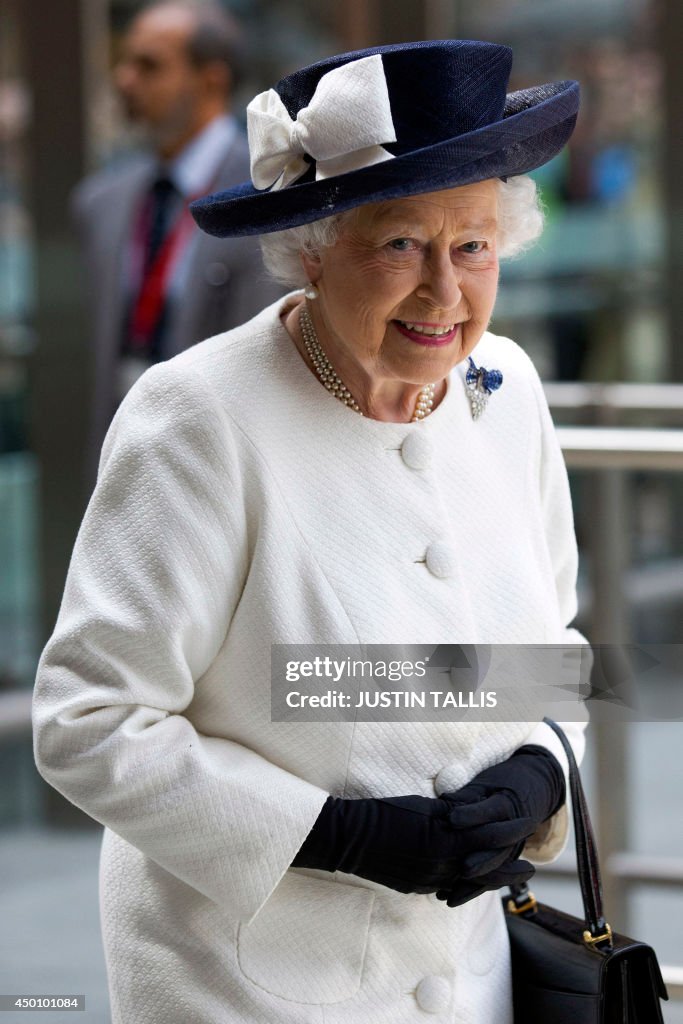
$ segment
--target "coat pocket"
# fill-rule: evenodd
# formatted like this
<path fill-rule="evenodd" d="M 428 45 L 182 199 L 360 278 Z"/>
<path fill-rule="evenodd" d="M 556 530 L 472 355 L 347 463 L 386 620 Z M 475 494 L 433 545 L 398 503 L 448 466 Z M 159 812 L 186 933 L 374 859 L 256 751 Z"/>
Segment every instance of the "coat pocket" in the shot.
<path fill-rule="evenodd" d="M 353 996 L 360 987 L 374 896 L 373 891 L 289 871 L 253 920 L 240 926 L 237 938 L 237 952 L 240 968 L 244 976 L 260 988 L 285 1000 L 316 1004 L 335 1003 Z"/>

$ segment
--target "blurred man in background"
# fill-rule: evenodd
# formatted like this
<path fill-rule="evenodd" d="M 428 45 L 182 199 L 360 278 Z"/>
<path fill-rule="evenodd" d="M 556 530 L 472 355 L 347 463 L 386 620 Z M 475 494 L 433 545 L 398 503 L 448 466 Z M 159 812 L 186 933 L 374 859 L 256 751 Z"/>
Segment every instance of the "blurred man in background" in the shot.
<path fill-rule="evenodd" d="M 146 152 L 85 179 L 76 189 L 73 206 L 84 249 L 93 310 L 93 402 L 88 450 L 88 484 L 93 484 L 102 441 L 117 405 L 140 374 L 155 362 L 167 359 L 200 340 L 240 324 L 280 293 L 263 272 L 257 240 L 252 238 L 220 240 L 197 231 L 187 206 L 196 197 L 249 179 L 247 139 L 230 113 L 230 100 L 240 64 L 241 36 L 236 22 L 219 7 L 180 0 L 165 0 L 147 5 L 129 25 L 113 78 L 128 119 L 139 129 L 146 144 Z"/>

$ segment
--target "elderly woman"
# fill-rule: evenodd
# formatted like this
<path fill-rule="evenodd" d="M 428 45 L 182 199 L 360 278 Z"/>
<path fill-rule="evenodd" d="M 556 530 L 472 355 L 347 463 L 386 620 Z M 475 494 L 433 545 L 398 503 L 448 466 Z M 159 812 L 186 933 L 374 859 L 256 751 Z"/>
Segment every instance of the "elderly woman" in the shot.
<path fill-rule="evenodd" d="M 506 47 L 480 42 L 444 41 L 385 47 L 335 57 L 290 75 L 248 108 L 253 183 L 201 200 L 192 211 L 203 229 L 221 236 L 262 232 L 271 269 L 299 289 L 240 328 L 209 340 L 146 373 L 122 403 L 103 448 L 97 486 L 78 536 L 58 622 L 39 665 L 34 712 L 36 763 L 53 786 L 103 824 L 101 908 L 114 1023 L 413 1024 L 428 1019 L 465 1024 L 511 1024 L 510 956 L 499 887 L 530 877 L 532 865 L 558 855 L 566 835 L 564 755 L 552 731 L 541 722 L 271 722 L 271 644 L 559 644 L 573 640 L 576 552 L 566 475 L 537 374 L 521 348 L 487 332 L 496 294 L 499 261 L 539 233 L 540 220 L 533 183 L 522 175 L 557 154 L 573 130 L 579 87 L 570 81 L 505 95 L 512 55 Z M 566 726 L 578 754 L 583 730 Z"/>

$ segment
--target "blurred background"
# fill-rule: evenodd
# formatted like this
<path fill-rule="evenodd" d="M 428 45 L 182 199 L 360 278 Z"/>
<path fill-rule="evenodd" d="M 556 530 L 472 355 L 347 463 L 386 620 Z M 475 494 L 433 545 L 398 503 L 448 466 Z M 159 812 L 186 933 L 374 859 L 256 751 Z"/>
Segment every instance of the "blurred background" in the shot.
<path fill-rule="evenodd" d="M 250 97 L 300 65 L 349 48 L 423 38 L 463 37 L 510 43 L 515 53 L 512 89 L 551 80 L 578 78 L 583 90 L 582 114 L 569 149 L 537 174 L 549 215 L 546 233 L 532 252 L 504 266 L 493 331 L 514 337 L 533 357 L 544 381 L 570 471 L 581 554 L 580 627 L 592 643 L 679 644 L 683 606 L 683 35 L 681 0 L 399 0 L 225 0 L 246 32 L 245 74 L 234 99 L 238 119 Z M 87 497 L 85 455 L 92 355 L 79 247 L 69 212 L 71 190 L 86 173 L 121 160 L 133 145 L 109 77 L 125 27 L 140 5 L 132 0 L 0 0 L 0 779 L 0 991 L 4 993 L 86 993 L 88 1023 L 110 1020 L 97 916 L 98 827 L 46 786 L 33 768 L 29 719 L 30 693 L 38 657 L 56 617 L 71 549 Z M 655 945 L 673 996 L 665 1011 L 668 1024 L 683 1023 L 683 725 L 678 721 L 597 725 L 591 729 L 585 772 L 603 859 L 608 917 L 614 927 Z M 538 898 L 579 912 L 570 851 L 537 878 Z"/>

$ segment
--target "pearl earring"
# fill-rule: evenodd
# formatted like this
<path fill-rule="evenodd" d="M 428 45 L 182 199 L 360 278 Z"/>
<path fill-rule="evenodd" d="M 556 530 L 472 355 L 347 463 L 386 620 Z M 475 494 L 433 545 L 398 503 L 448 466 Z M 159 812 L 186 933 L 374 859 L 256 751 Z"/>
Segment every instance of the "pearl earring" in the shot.
<path fill-rule="evenodd" d="M 304 292 L 305 298 L 309 300 L 314 300 L 318 298 L 319 292 L 317 288 L 314 284 L 309 282 L 309 284 L 305 287 Z"/>

